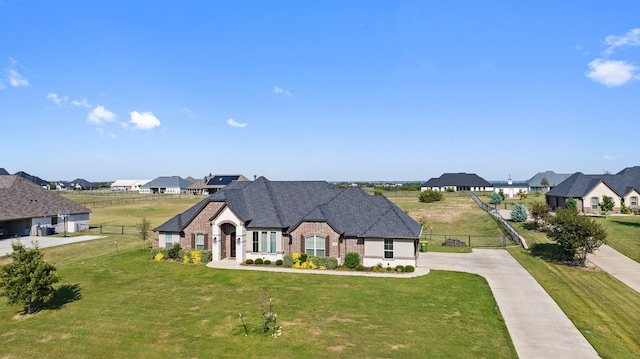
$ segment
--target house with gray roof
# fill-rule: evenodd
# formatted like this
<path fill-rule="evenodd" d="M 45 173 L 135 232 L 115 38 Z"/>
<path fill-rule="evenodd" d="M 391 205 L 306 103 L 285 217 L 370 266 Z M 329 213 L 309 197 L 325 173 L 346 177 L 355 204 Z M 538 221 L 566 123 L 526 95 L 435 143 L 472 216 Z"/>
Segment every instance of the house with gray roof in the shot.
<path fill-rule="evenodd" d="M 442 191 L 493 191 L 493 185 L 476 174 L 472 173 L 445 173 L 437 178 L 432 178 L 421 185 L 421 191 L 429 190 Z"/>
<path fill-rule="evenodd" d="M 374 266 L 380 264 L 384 266 L 416 265 L 418 242 L 423 227 L 383 196 L 372 196 L 357 187 L 335 188 L 325 181 L 270 181 L 262 176 L 254 181 L 234 181 L 187 210 L 154 229 L 159 234 L 154 243 L 154 247 L 169 248 L 178 242 L 183 248 L 211 250 L 213 261 L 232 259 L 241 263 L 248 259 L 268 259 L 274 261 L 288 254 L 299 252 L 314 256 L 329 256 L 338 258 L 340 262 L 348 252 L 358 252 L 364 266 Z"/>
<path fill-rule="evenodd" d="M 191 181 L 193 184 L 188 187 L 188 191 L 193 194 L 202 194 L 207 195 L 212 194 L 218 191 L 223 188 L 227 185 L 234 181 L 249 181 L 249 179 L 243 175 L 211 175 L 211 174 L 201 179 L 195 179 Z"/>
<path fill-rule="evenodd" d="M 140 186 L 139 193 L 164 194 L 177 194 L 186 193 L 188 187 L 193 183 L 178 176 L 162 176 L 155 179 Z"/>
<path fill-rule="evenodd" d="M 576 200 L 580 212 L 587 213 L 599 212 L 603 196 L 605 195 L 613 199 L 614 203 L 613 213 L 619 213 L 623 204 L 635 212 L 640 210 L 639 202 L 640 194 L 640 166 L 626 168 L 616 174 L 584 174 L 580 172 L 575 173 L 546 193 L 546 201 L 553 211 L 558 207 L 566 208 L 566 200 L 572 198 Z"/>
<path fill-rule="evenodd" d="M 540 172 L 534 175 L 533 177 L 526 181 L 529 187 L 529 192 L 538 192 L 545 193 L 561 183 L 572 175 L 571 173 L 556 173 L 553 171 L 547 171 L 543 172 Z"/>
<path fill-rule="evenodd" d="M 44 188 L 28 180 L 16 175 L 0 175 L 0 227 L 8 229 L 10 235 L 31 235 L 46 234 L 50 231 L 60 232 L 72 232 L 89 229 L 90 210 L 85 207 Z"/>

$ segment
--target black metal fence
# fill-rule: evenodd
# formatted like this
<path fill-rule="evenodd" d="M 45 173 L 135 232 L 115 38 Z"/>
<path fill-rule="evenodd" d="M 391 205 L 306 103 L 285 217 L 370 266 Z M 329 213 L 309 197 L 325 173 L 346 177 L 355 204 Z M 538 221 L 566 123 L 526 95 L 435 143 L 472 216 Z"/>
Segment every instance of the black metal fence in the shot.
<path fill-rule="evenodd" d="M 112 225 L 99 225 L 99 234 L 115 234 L 119 235 L 130 234 L 138 234 L 139 230 L 137 226 Z"/>
<path fill-rule="evenodd" d="M 472 198 L 479 206 L 490 214 L 496 221 L 501 229 L 505 234 L 513 243 L 518 244 L 524 248 L 528 250 L 528 245 L 526 244 L 526 240 L 514 229 L 510 225 L 501 215 L 498 210 L 490 205 L 483 202 L 474 193 L 470 193 Z"/>
<path fill-rule="evenodd" d="M 480 236 L 465 234 L 433 234 L 429 233 L 425 234 L 423 233 L 421 240 L 428 240 L 429 247 L 438 246 L 474 247 L 475 248 L 489 247 L 493 248 L 498 247 L 505 247 L 513 244 L 507 236 Z"/>

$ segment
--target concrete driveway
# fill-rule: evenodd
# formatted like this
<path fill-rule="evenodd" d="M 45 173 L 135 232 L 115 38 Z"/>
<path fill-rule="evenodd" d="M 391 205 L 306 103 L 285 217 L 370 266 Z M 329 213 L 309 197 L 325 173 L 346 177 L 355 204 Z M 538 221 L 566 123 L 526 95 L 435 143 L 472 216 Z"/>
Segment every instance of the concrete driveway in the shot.
<path fill-rule="evenodd" d="M 43 248 L 90 240 L 101 238 L 104 236 L 87 235 L 82 236 L 66 237 L 56 237 L 50 236 L 40 237 L 34 236 L 20 237 L 19 240 L 24 246 L 28 248 L 32 247 L 32 241 L 37 242 L 39 248 Z M 9 238 L 0 240 L 0 256 L 6 255 L 12 252 L 12 245 L 13 238 Z"/>
<path fill-rule="evenodd" d="M 602 245 L 594 254 L 590 254 L 587 256 L 587 260 L 608 273 L 628 286 L 638 292 L 640 292 L 640 264 L 610 247 L 606 245 Z"/>
<path fill-rule="evenodd" d="M 488 282 L 502 314 L 519 358 L 599 358 L 598 354 L 553 300 L 528 272 L 505 250 L 495 249 L 474 249 L 472 253 L 440 253 L 436 252 L 420 253 L 418 266 L 436 270 L 446 270 L 473 273 L 483 276 Z"/>

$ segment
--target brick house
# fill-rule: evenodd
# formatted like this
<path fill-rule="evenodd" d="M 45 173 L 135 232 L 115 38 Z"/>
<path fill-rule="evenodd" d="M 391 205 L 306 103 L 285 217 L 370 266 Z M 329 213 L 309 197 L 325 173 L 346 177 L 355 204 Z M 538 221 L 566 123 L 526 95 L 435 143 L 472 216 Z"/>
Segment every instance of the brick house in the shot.
<path fill-rule="evenodd" d="M 382 196 L 372 196 L 356 187 L 338 189 L 323 181 L 270 181 L 262 176 L 254 181 L 235 181 L 153 230 L 160 233 L 154 243 L 154 247 L 167 248 L 178 242 L 183 248 L 212 250 L 213 261 L 233 259 L 238 262 L 260 258 L 274 261 L 294 252 L 302 252 L 315 256 L 331 256 L 342 260 L 346 252 L 358 252 L 365 267 L 380 264 L 385 266 L 416 265 L 418 242 L 422 229 L 420 225 L 386 198 Z"/>

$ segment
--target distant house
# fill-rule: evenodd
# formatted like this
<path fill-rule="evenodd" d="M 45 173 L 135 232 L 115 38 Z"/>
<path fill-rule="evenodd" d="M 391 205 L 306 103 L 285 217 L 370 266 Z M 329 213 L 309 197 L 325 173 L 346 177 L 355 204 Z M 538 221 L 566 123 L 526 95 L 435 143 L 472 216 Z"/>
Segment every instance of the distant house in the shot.
<path fill-rule="evenodd" d="M 502 191 L 506 199 L 507 198 L 514 198 L 518 196 L 522 193 L 526 194 L 529 193 L 529 186 L 527 182 L 523 181 L 513 181 L 510 175 L 506 182 L 492 182 L 493 187 L 493 191 L 498 193 Z"/>
<path fill-rule="evenodd" d="M 194 179 L 190 181 L 194 184 L 188 187 L 188 192 L 199 195 L 202 194 L 207 195 L 212 194 L 216 192 L 224 187 L 234 181 L 249 181 L 249 179 L 242 175 L 211 175 L 211 174 L 201 179 Z"/>
<path fill-rule="evenodd" d="M 571 176 L 571 174 L 559 174 L 552 171 L 547 171 L 543 172 L 540 172 L 533 176 L 533 177 L 526 181 L 529 187 L 529 192 L 533 193 L 538 192 L 545 193 Z"/>
<path fill-rule="evenodd" d="M 183 248 L 211 250 L 213 261 L 232 259 L 240 263 L 248 259 L 268 259 L 274 261 L 292 253 L 299 252 L 314 256 L 330 256 L 343 260 L 346 253 L 355 252 L 360 254 L 361 262 L 366 266 L 416 265 L 418 242 L 423 227 L 383 196 L 371 196 L 358 187 L 335 188 L 325 181 L 270 181 L 262 176 L 254 181 L 233 181 L 219 191 L 209 196 L 183 213 L 177 215 L 155 229 L 160 234 L 154 242 L 154 247 L 169 248 L 179 242 Z"/>
<path fill-rule="evenodd" d="M 89 215 L 91 211 L 87 208 L 63 197 L 56 193 L 45 189 L 24 178 L 13 175 L 0 175 L 0 227 L 7 228 L 11 235 L 28 235 L 47 234 L 40 231 L 48 231 L 48 227 L 57 232 L 74 232 L 89 229 Z"/>
<path fill-rule="evenodd" d="M 566 208 L 566 200 L 571 197 L 576 200 L 580 212 L 587 213 L 598 212 L 601 210 L 599 205 L 602 201 L 604 195 L 613 199 L 614 203 L 613 213 L 620 213 L 622 202 L 633 211 L 639 211 L 640 185 L 640 166 L 626 168 L 616 174 L 607 174 L 587 175 L 580 172 L 575 173 L 565 180 L 553 188 L 545 195 L 547 204 L 554 210 L 557 208 Z"/>
<path fill-rule="evenodd" d="M 445 173 L 437 178 L 432 178 L 421 185 L 421 192 L 429 189 L 439 191 L 493 191 L 493 185 L 484 179 L 475 174 L 461 173 Z"/>
<path fill-rule="evenodd" d="M 159 177 L 141 186 L 140 187 L 139 193 L 164 194 L 175 194 L 186 193 L 187 189 L 192 183 L 178 176 L 165 176 L 163 177 Z"/>
<path fill-rule="evenodd" d="M 111 190 L 116 191 L 139 191 L 141 186 L 145 184 L 150 182 L 152 180 L 117 180 L 110 185 Z"/>

